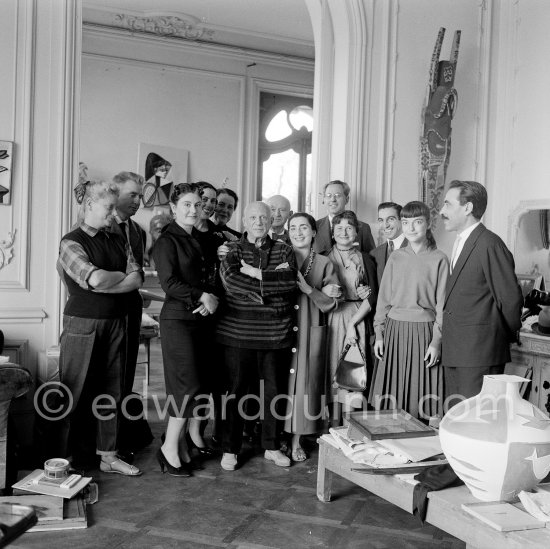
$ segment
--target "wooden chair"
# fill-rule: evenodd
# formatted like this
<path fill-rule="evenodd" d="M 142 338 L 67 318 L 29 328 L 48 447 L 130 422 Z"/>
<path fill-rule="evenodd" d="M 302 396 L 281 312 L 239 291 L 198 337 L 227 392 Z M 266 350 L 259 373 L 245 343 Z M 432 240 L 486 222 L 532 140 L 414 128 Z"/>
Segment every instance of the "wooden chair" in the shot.
<path fill-rule="evenodd" d="M 139 343 L 145 345 L 146 355 L 146 360 L 135 363 L 138 364 L 146 364 L 146 372 L 145 377 L 147 386 L 149 385 L 150 367 L 150 343 L 153 338 L 159 336 L 159 330 L 158 326 L 141 326 L 140 333 Z"/>

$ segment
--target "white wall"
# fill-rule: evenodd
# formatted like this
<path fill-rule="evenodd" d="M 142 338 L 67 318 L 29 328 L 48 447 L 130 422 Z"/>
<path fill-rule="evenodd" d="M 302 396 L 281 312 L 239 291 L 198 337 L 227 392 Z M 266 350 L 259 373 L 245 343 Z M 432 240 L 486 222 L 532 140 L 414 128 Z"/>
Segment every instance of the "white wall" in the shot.
<path fill-rule="evenodd" d="M 379 138 L 370 138 L 372 146 L 368 153 L 374 155 L 385 142 L 388 150 L 387 156 L 382 159 L 389 165 L 372 174 L 384 173 L 384 181 L 376 196 L 369 194 L 375 203 L 389 198 L 402 204 L 419 198 L 419 142 L 421 127 L 421 114 L 425 98 L 431 58 L 439 27 L 447 28 L 439 59 L 449 59 L 451 46 L 455 30 L 462 30 L 455 84 L 458 94 L 458 108 L 452 124 L 452 149 L 447 174 L 447 183 L 453 179 L 475 179 L 480 177 L 477 169 L 478 145 L 475 140 L 479 125 L 484 123 L 479 117 L 481 109 L 480 96 L 483 92 L 484 79 L 479 76 L 481 71 L 480 28 L 483 12 L 479 0 L 423 0 L 405 1 L 393 2 L 392 23 L 396 31 L 394 36 L 380 33 L 376 20 L 372 23 L 374 59 L 376 75 L 373 79 L 375 86 L 389 78 L 389 83 L 386 90 L 379 87 L 374 100 L 379 102 L 379 93 L 387 92 L 386 126 L 374 126 Z M 445 234 L 440 223 L 436 235 L 439 247 L 450 252 L 454 236 Z M 395 60 L 395 64 L 388 64 L 383 57 L 387 48 L 390 53 L 389 61 Z M 383 16 L 378 5 L 375 15 L 379 18 Z M 371 206 L 369 212 L 373 218 L 376 213 Z M 375 189 L 377 181 L 368 181 L 372 185 Z"/>
<path fill-rule="evenodd" d="M 204 52 L 204 47 L 156 37 L 132 37 L 129 33 L 85 28 L 83 45 L 80 158 L 89 166 L 89 176 L 93 178 L 108 178 L 122 170 L 143 172 L 143 167 L 137 166 L 138 144 L 143 142 L 189 150 L 189 166 L 188 181 L 206 180 L 219 187 L 224 181 L 245 200 L 253 191 L 256 171 L 247 169 L 247 161 L 257 153 L 246 146 L 257 121 L 250 112 L 257 99 L 250 91 L 259 81 L 278 90 L 281 85 L 312 94 L 313 78 L 313 63 L 287 62 L 283 64 L 274 56 L 235 55 L 214 47 Z M 135 218 L 147 229 L 153 211 L 142 208 Z M 239 228 L 241 213 L 239 208 L 230 224 Z"/>
<path fill-rule="evenodd" d="M 38 351 L 58 341 L 60 315 L 60 282 L 55 270 L 59 241 L 68 224 L 70 205 L 66 200 L 73 174 L 74 128 L 79 121 L 73 109 L 79 68 L 74 62 L 75 56 L 80 55 L 80 6 L 77 0 L 3 0 L 0 21 L 0 125 L 1 139 L 14 142 L 11 204 L 0 205 L 0 246 L 4 247 L 9 233 L 15 236 L 9 254 L 12 258 L 0 271 L 0 325 L 13 353 L 17 347 L 21 349 L 18 359 L 21 365 L 36 373 Z M 30 442 L 33 413 L 33 396 L 31 392 L 15 403 L 16 414 L 30 420 L 18 427 L 23 442 Z"/>

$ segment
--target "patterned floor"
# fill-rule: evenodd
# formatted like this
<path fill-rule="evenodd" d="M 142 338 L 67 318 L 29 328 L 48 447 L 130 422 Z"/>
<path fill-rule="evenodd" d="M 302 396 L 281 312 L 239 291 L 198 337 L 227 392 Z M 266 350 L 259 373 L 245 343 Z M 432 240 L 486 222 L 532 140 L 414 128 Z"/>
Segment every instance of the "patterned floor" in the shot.
<path fill-rule="evenodd" d="M 159 343 L 152 344 L 152 366 L 147 398 L 150 413 L 149 421 L 157 439 L 137 457 L 136 464 L 145 472 L 141 477 L 130 478 L 93 471 L 93 475 L 99 486 L 100 502 L 88 507 L 89 529 L 25 534 L 11 546 L 19 548 L 44 547 L 68 548 L 194 548 L 220 547 L 235 549 L 300 548 L 463 548 L 462 542 L 431 526 L 422 527 L 415 517 L 342 479 L 335 477 L 332 503 L 320 503 L 315 494 L 317 466 L 315 448 L 310 459 L 289 468 L 280 468 L 265 460 L 260 447 L 244 446 L 245 461 L 240 469 L 230 473 L 220 469 L 218 458 L 205 462 L 205 470 L 197 472 L 192 478 L 176 478 L 161 474 L 154 456 L 163 427 L 155 413 L 154 394 L 163 397 L 164 388 Z M 144 366 L 139 366 L 135 388 L 142 394 Z"/>

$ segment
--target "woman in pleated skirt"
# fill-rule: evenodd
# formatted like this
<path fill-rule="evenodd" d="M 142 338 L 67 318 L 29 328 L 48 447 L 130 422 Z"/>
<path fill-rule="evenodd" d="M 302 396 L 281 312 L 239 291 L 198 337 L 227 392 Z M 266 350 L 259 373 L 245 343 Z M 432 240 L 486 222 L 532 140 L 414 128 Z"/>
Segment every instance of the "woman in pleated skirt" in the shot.
<path fill-rule="evenodd" d="M 403 207 L 401 214 L 403 231 L 409 243 L 407 247 L 396 250 L 389 257 L 381 280 L 374 323 L 376 339 L 374 349 L 375 355 L 379 360 L 370 394 L 370 403 L 376 409 L 402 409 L 427 422 L 432 417 L 442 417 L 444 392 L 443 381 L 443 370 L 440 364 L 441 344 L 441 331 L 445 290 L 449 269 L 447 256 L 437 248 L 430 227 L 430 214 L 428 205 L 414 200 Z"/>

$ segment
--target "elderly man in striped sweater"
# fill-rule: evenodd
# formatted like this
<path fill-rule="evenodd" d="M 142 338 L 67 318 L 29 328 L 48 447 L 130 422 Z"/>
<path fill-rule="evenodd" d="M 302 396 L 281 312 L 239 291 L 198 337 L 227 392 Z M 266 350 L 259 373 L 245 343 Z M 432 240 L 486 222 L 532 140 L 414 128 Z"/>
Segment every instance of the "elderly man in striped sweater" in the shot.
<path fill-rule="evenodd" d="M 294 338 L 294 312 L 297 269 L 294 253 L 290 246 L 280 241 L 273 240 L 267 235 L 271 225 L 271 211 L 268 205 L 262 202 L 253 202 L 245 208 L 243 220 L 245 232 L 239 241 L 228 243 L 229 251 L 220 268 L 220 276 L 226 291 L 225 301 L 217 329 L 217 340 L 223 347 L 228 379 L 228 395 L 225 404 L 222 469 L 233 470 L 237 467 L 237 455 L 241 449 L 242 441 L 244 406 L 250 381 L 256 374 L 260 379 L 260 418 L 262 422 L 262 445 L 265 451 L 264 457 L 280 466 L 290 466 L 290 460 L 279 450 L 277 412 L 276 408 L 277 396 L 285 391 Z"/>

